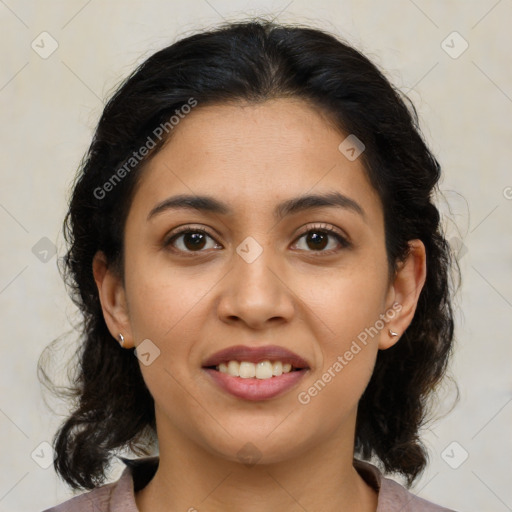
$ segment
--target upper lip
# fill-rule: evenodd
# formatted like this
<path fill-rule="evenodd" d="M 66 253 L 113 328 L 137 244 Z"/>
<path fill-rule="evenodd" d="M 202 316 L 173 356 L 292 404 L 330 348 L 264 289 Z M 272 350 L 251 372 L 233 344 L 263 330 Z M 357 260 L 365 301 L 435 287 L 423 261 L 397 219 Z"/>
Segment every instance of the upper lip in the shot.
<path fill-rule="evenodd" d="M 251 362 L 255 364 L 259 362 L 267 360 L 274 361 L 280 361 L 283 363 L 289 363 L 295 368 L 309 368 L 309 364 L 303 358 L 291 351 L 283 347 L 272 345 L 253 347 L 242 345 L 237 345 L 219 351 L 210 356 L 203 364 L 203 367 L 210 367 L 219 365 L 221 363 L 226 363 L 232 360 Z"/>

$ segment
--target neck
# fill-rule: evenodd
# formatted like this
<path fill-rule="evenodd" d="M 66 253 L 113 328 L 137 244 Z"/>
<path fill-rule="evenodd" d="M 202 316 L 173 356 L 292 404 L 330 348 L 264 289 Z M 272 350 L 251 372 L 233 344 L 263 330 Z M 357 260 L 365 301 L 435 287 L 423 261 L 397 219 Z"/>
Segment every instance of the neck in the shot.
<path fill-rule="evenodd" d="M 269 464 L 244 464 L 213 454 L 172 428 L 159 428 L 158 433 L 160 450 L 159 465 L 154 477 L 145 488 L 136 493 L 135 499 L 140 512 L 167 512 L 207 510 L 211 512 L 234 512 L 242 510 L 246 512 L 301 511 L 315 512 L 340 511 L 375 512 L 377 505 L 377 493 L 364 482 L 353 466 L 353 445 L 342 440 L 353 440 L 353 435 L 346 436 L 347 432 L 334 432 L 325 443 L 303 450 L 295 457 Z"/>

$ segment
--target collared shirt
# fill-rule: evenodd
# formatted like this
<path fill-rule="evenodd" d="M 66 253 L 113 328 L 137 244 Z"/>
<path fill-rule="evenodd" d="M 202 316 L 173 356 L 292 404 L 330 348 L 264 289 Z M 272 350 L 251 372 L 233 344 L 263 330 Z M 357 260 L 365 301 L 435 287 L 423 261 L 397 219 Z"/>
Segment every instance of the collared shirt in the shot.
<path fill-rule="evenodd" d="M 57 506 L 48 509 L 42 512 L 139 512 L 135 500 L 135 493 L 146 486 L 154 475 L 158 466 L 159 456 L 154 457 L 146 457 L 133 460 L 122 459 L 126 466 L 120 478 L 115 482 L 107 484 L 77 496 Z M 377 467 L 369 463 L 354 459 L 354 467 L 369 486 L 373 488 L 378 494 L 378 504 L 376 512 L 456 512 L 439 506 L 414 495 L 397 482 L 383 476 Z"/>

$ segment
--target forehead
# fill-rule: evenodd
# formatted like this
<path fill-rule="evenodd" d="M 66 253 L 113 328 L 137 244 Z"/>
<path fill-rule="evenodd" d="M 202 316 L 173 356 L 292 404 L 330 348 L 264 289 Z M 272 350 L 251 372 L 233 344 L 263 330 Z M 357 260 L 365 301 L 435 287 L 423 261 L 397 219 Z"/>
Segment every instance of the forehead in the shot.
<path fill-rule="evenodd" d="M 172 194 L 214 195 L 233 205 L 233 211 L 243 210 L 247 206 L 272 209 L 276 202 L 305 194 L 338 191 L 364 205 L 365 211 L 378 218 L 381 214 L 379 197 L 368 181 L 361 159 L 350 160 L 337 148 L 347 136 L 335 128 L 322 113 L 304 101 L 297 99 L 276 99 L 257 104 L 226 104 L 197 107 L 174 127 L 170 139 L 148 164 L 144 170 L 133 204 L 149 209 Z"/>

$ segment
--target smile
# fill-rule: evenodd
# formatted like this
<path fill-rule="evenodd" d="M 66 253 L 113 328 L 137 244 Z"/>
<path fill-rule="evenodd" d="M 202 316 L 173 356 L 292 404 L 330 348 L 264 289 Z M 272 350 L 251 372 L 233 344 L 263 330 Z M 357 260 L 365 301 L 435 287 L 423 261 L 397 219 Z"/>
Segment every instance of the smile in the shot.
<path fill-rule="evenodd" d="M 290 363 L 283 363 L 280 361 L 276 361 L 272 362 L 267 359 L 256 364 L 248 361 L 239 362 L 234 360 L 232 360 L 227 363 L 222 363 L 216 367 L 216 370 L 234 377 L 240 377 L 245 379 L 250 378 L 255 378 L 263 380 L 276 377 L 297 370 L 297 368 L 294 369 Z"/>
<path fill-rule="evenodd" d="M 213 384 L 222 390 L 238 398 L 255 401 L 269 399 L 285 393 L 297 384 L 310 369 L 307 361 L 293 352 L 283 347 L 275 346 L 260 346 L 254 347 L 243 345 L 239 345 L 224 349 L 214 354 L 204 361 L 202 369 L 209 375 Z"/>

